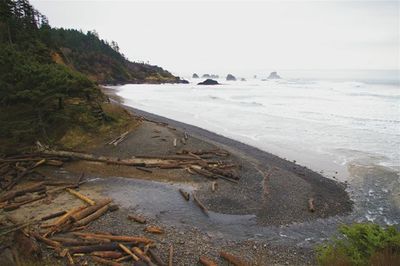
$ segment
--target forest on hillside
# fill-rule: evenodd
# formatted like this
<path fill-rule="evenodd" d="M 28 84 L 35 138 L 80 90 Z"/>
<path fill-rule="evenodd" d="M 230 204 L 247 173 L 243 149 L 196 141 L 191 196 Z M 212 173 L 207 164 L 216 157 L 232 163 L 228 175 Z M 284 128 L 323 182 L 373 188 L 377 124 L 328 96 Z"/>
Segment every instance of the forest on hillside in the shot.
<path fill-rule="evenodd" d="M 52 28 L 46 16 L 42 14 L 31 5 L 28 0 L 0 0 L 0 129 L 0 144 L 20 143 L 32 144 L 34 139 L 43 139 L 50 141 L 56 135 L 62 135 L 64 131 L 59 128 L 65 128 L 73 123 L 84 123 L 76 117 L 86 113 L 88 118 L 92 118 L 93 108 L 98 108 L 98 103 L 105 100 L 97 84 L 148 83 L 181 82 L 181 80 L 162 68 L 146 64 L 130 62 L 120 53 L 116 42 L 109 43 L 101 39 L 95 31 L 85 33 L 81 31 L 72 29 Z M 84 126 L 92 125 L 85 120 Z"/>

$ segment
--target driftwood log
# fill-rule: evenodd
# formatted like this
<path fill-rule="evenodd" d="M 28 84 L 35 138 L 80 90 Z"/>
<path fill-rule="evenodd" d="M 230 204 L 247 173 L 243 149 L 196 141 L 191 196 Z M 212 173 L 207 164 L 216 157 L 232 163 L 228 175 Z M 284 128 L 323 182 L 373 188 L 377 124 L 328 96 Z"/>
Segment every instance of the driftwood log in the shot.
<path fill-rule="evenodd" d="M 148 244 L 153 243 L 153 240 L 151 240 L 145 237 L 131 236 L 121 236 L 113 235 L 101 234 L 87 233 L 77 232 L 73 232 L 73 234 L 84 238 L 95 239 L 108 239 L 112 241 L 130 242 Z"/>
<path fill-rule="evenodd" d="M 144 224 L 147 222 L 145 218 L 140 216 L 130 214 L 129 216 L 128 214 L 128 219 L 139 223 Z"/>
<path fill-rule="evenodd" d="M 190 199 L 190 194 L 182 189 L 179 189 L 179 191 L 183 198 L 187 201 L 191 200 Z"/>
<path fill-rule="evenodd" d="M 222 251 L 220 252 L 220 256 L 235 266 L 249 266 L 249 264 L 245 261 L 238 257 L 229 253 Z"/>
<path fill-rule="evenodd" d="M 195 195 L 196 194 L 192 193 L 192 197 L 194 201 L 199 207 L 202 211 L 202 212 L 208 216 L 208 210 L 200 201 Z"/>
<path fill-rule="evenodd" d="M 207 266 L 217 266 L 217 263 L 216 263 L 210 259 L 204 256 L 200 256 L 199 261 L 202 265 Z"/>

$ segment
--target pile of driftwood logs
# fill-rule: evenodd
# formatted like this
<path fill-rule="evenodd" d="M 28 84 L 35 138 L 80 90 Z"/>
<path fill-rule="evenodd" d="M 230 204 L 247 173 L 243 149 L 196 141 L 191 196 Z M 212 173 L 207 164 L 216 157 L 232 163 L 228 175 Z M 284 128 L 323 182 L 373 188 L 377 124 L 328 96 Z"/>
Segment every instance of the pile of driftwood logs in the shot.
<path fill-rule="evenodd" d="M 24 154 L 0 159 L 0 208 L 6 214 L 28 204 L 42 200 L 50 201 L 60 193 L 69 193 L 80 199 L 83 205 L 67 210 L 63 210 L 28 221 L 17 221 L 10 216 L 6 215 L 8 221 L 11 225 L 0 227 L 0 237 L 16 232 L 28 242 L 31 250 L 41 251 L 37 241 L 42 243 L 53 251 L 57 257 L 65 258 L 69 265 L 75 265 L 76 259 L 81 262 L 94 261 L 100 264 L 117 266 L 132 260 L 138 265 L 172 265 L 173 255 L 173 245 L 170 246 L 168 263 L 164 263 L 157 254 L 154 240 L 141 236 L 114 235 L 102 232 L 84 232 L 90 223 L 110 211 L 115 211 L 118 207 L 112 204 L 112 200 L 107 198 L 94 200 L 75 190 L 85 183 L 82 175 L 73 182 L 68 182 L 49 180 L 35 169 L 43 165 L 62 166 L 65 162 L 75 160 L 84 160 L 131 166 L 141 170 L 151 172 L 151 168 L 171 169 L 175 168 L 185 169 L 192 174 L 199 174 L 211 179 L 221 179 L 232 182 L 237 184 L 239 178 L 236 173 L 234 164 L 215 160 L 214 157 L 225 157 L 230 154 L 222 150 L 196 151 L 183 150 L 176 155 L 172 156 L 153 157 L 147 156 L 136 156 L 130 159 L 120 159 L 67 151 L 43 150 L 38 153 Z M 248 265 L 238 258 L 225 252 L 221 252 L 220 256 L 229 261 L 234 265 Z M 146 226 L 145 231 L 156 234 L 164 233 L 161 228 L 154 226 Z M 201 264 L 211 266 L 217 264 L 207 257 L 202 256 L 198 259 Z M 131 215 L 127 218 L 140 223 L 147 223 L 144 218 Z M 203 212 L 207 213 L 206 207 L 192 194 L 193 199 Z M 179 191 L 188 201 L 190 196 L 187 192 Z M 120 142 L 123 137 L 115 140 L 112 144 Z M 27 186 L 25 181 L 29 181 Z"/>

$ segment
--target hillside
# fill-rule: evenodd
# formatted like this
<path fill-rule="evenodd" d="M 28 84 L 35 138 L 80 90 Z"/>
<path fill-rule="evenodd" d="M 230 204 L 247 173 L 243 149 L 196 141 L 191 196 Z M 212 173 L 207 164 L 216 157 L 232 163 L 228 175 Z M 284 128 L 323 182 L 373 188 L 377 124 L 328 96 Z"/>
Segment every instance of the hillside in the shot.
<path fill-rule="evenodd" d="M 59 144 L 61 140 L 67 139 L 77 144 L 77 140 L 71 140 L 73 134 L 82 139 L 87 139 L 87 134 L 96 135 L 100 129 L 115 128 L 124 123 L 127 118 L 120 111 L 108 113 L 104 111 L 111 109 L 106 107 L 107 99 L 96 84 L 136 83 L 147 82 L 153 83 L 172 82 L 177 82 L 181 80 L 160 67 L 130 62 L 118 51 L 115 41 L 112 46 L 92 32 L 85 34 L 76 30 L 55 29 L 50 26 L 46 17 L 32 7 L 27 0 L 0 0 L 0 153 L 7 153 L 30 149 L 36 140 L 53 145 Z"/>

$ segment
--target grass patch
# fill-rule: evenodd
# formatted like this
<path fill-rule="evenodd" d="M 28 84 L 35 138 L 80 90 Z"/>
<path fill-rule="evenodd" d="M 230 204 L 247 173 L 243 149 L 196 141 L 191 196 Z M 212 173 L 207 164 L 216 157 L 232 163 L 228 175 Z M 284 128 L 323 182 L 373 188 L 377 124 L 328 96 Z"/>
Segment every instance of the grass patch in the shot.
<path fill-rule="evenodd" d="M 340 266 L 355 265 L 359 266 L 368 265 L 399 265 L 400 252 L 400 233 L 395 227 L 391 226 L 384 228 L 376 224 L 368 223 L 363 224 L 354 224 L 350 226 L 343 225 L 338 229 L 342 236 L 333 239 L 327 244 L 317 247 L 317 260 L 320 265 L 333 265 Z"/>

